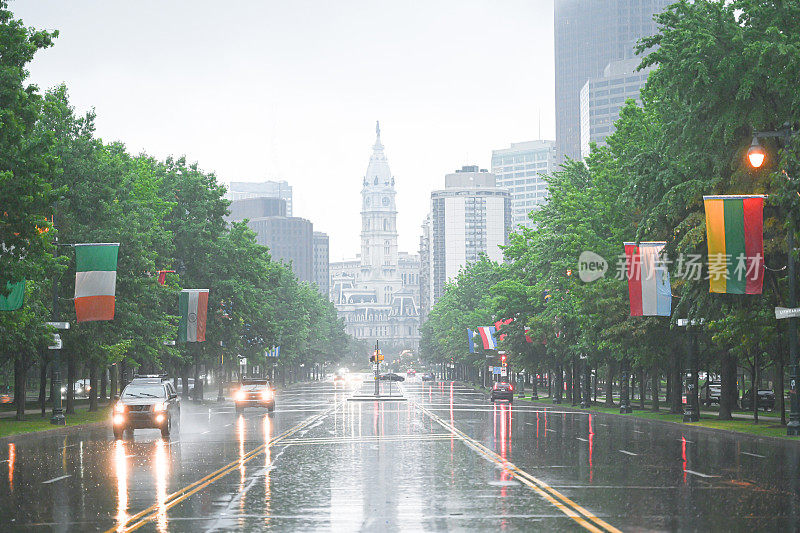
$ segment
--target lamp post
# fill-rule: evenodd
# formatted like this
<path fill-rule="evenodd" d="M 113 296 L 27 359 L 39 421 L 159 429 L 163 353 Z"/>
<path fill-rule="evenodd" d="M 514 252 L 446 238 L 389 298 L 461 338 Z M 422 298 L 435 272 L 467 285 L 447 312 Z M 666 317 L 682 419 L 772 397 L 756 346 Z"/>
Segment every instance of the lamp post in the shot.
<path fill-rule="evenodd" d="M 790 387 L 790 417 L 787 426 L 787 436 L 800 436 L 800 398 L 798 398 L 798 379 L 800 379 L 800 371 L 798 367 L 797 332 L 797 317 L 789 317 L 789 343 L 790 363 L 789 367 Z M 755 169 L 761 168 L 766 158 L 766 152 L 759 142 L 759 138 L 776 138 L 785 144 L 791 137 L 798 136 L 800 132 L 794 130 L 786 123 L 781 130 L 754 132 L 753 140 L 747 154 L 748 163 Z M 796 222 L 794 211 L 789 209 L 789 229 L 787 237 L 788 268 L 789 284 L 789 307 L 793 308 L 797 306 L 794 249 L 794 235 L 796 228 Z M 757 398 L 757 387 L 754 385 L 754 398 Z"/>
<path fill-rule="evenodd" d="M 699 421 L 699 399 L 698 394 L 699 390 L 698 371 L 698 359 L 696 347 L 696 339 L 695 332 L 691 330 L 692 326 L 703 322 L 703 320 L 698 321 L 686 319 L 678 319 L 677 325 L 681 327 L 686 327 L 688 342 L 688 353 L 685 376 L 687 401 L 684 406 L 683 417 L 683 422 L 695 422 Z"/>

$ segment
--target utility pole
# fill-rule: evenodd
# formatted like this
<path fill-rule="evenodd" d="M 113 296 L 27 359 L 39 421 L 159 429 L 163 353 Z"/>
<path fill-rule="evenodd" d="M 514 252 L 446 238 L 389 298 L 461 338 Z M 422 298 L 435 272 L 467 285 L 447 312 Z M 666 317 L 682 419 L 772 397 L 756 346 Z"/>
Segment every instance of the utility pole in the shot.
<path fill-rule="evenodd" d="M 62 406 L 61 389 L 60 362 L 61 348 L 54 348 L 53 367 L 53 389 L 54 393 L 52 399 L 53 403 L 52 412 L 50 423 L 54 425 L 65 425 L 65 418 Z M 53 276 L 52 297 L 52 322 L 59 322 L 59 284 L 58 273 L 54 272 Z M 54 236 L 55 250 L 54 257 L 57 258 L 59 249 L 58 237 Z"/>

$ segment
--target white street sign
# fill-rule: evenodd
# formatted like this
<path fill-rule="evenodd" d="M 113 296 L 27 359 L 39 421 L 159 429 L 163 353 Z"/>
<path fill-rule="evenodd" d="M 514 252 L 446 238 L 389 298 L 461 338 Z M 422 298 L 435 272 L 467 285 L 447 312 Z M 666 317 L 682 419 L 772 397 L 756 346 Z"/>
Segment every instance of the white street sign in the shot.
<path fill-rule="evenodd" d="M 60 350 L 62 347 L 62 340 L 59 334 L 55 333 L 54 332 L 53 337 L 51 343 L 48 347 L 49 349 L 56 350 Z"/>
<path fill-rule="evenodd" d="M 684 327 L 690 324 L 690 323 L 689 319 L 678 319 L 676 324 L 680 327 Z M 702 318 L 698 320 L 691 320 L 691 326 L 700 325 L 704 323 L 704 319 Z"/>
<path fill-rule="evenodd" d="M 247 365 L 247 358 L 240 358 L 240 365 L 245 366 Z"/>
<path fill-rule="evenodd" d="M 793 308 L 775 307 L 775 313 L 776 319 L 782 319 L 800 316 L 800 308 Z"/>
<path fill-rule="evenodd" d="M 507 375 L 507 367 L 505 366 L 504 365 L 501 369 L 501 375 L 502 377 L 506 377 Z"/>
<path fill-rule="evenodd" d="M 58 322 L 46 322 L 46 324 L 53 327 L 57 329 L 66 330 L 70 329 L 70 323 L 65 321 L 60 321 Z"/>

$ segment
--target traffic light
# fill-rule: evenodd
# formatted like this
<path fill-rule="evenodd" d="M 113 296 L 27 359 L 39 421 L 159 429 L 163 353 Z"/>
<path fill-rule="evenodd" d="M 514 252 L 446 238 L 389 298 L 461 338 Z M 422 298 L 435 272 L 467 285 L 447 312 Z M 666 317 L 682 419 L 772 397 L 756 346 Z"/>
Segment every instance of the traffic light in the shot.
<path fill-rule="evenodd" d="M 376 361 L 376 357 L 375 355 L 371 355 L 370 357 L 370 361 L 371 363 L 375 363 Z"/>
<path fill-rule="evenodd" d="M 501 363 L 504 367 L 507 363 L 507 359 L 506 361 L 507 356 L 505 354 L 501 354 Z"/>
<path fill-rule="evenodd" d="M 374 354 L 370 356 L 370 361 L 371 363 L 375 363 L 380 362 L 384 360 L 384 357 L 379 348 L 372 353 Z"/>

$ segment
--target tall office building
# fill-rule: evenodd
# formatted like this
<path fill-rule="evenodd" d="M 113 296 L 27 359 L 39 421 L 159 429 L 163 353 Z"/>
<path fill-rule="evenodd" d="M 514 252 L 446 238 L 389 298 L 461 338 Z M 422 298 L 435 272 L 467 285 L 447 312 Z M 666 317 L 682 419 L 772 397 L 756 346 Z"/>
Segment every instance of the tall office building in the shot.
<path fill-rule="evenodd" d="M 602 76 L 588 79 L 581 90 L 580 97 L 580 112 L 581 128 L 580 132 L 581 148 L 581 156 L 585 158 L 590 154 L 590 143 L 594 142 L 601 146 L 605 144 L 605 139 L 615 131 L 614 123 L 619 119 L 619 113 L 626 100 L 633 99 L 641 104 L 641 89 L 647 81 L 647 77 L 652 68 L 637 72 L 636 69 L 640 62 L 637 58 L 610 62 L 604 69 Z"/>
<path fill-rule="evenodd" d="M 674 0 L 556 0 L 554 23 L 555 55 L 555 104 L 556 126 L 556 154 L 558 164 L 566 157 L 577 159 L 581 156 L 580 92 L 588 79 L 601 77 L 607 65 L 612 62 L 635 58 L 634 47 L 639 38 L 657 33 L 657 28 L 652 15 L 663 11 Z"/>
<path fill-rule="evenodd" d="M 256 241 L 260 244 L 268 247 L 270 254 L 274 260 L 290 264 L 293 272 L 301 282 L 314 282 L 313 233 L 313 224 L 308 220 L 296 217 L 269 216 L 249 220 L 248 227 L 256 233 Z"/>
<path fill-rule="evenodd" d="M 270 216 L 286 216 L 286 203 L 283 199 L 268 197 L 257 197 L 232 200 L 229 209 L 230 214 L 225 218 L 230 221 L 241 221 L 245 219 L 252 219 Z"/>
<path fill-rule="evenodd" d="M 264 182 L 231 182 L 229 186 L 226 198 L 230 200 L 239 200 L 249 198 L 280 198 L 284 200 L 286 204 L 286 211 L 285 215 L 291 217 L 293 212 L 292 205 L 292 187 L 285 181 L 266 181 Z"/>
<path fill-rule="evenodd" d="M 362 184 L 361 199 L 361 253 L 353 260 L 331 263 L 331 298 L 340 316 L 344 319 L 346 332 L 358 339 L 368 340 L 372 343 L 377 340 L 385 354 L 398 355 L 405 350 L 415 351 L 420 343 L 418 299 L 419 295 L 419 257 L 398 251 L 395 196 L 395 179 L 392 175 L 380 136 L 380 129 L 376 125 L 376 140 Z"/>
<path fill-rule="evenodd" d="M 555 170 L 555 142 L 550 140 L 539 140 L 511 144 L 510 148 L 492 151 L 492 172 L 495 176 L 497 187 L 505 188 L 511 193 L 512 205 L 512 230 L 520 224 L 532 228 L 532 223 L 528 216 L 530 212 L 539 208 L 547 200 L 547 184 L 542 175 L 546 175 Z"/>
<path fill-rule="evenodd" d="M 330 276 L 329 261 L 329 238 L 327 234 L 322 232 L 313 231 L 313 263 L 314 279 L 320 292 L 327 298 L 329 297 L 330 288 L 329 287 Z"/>
<path fill-rule="evenodd" d="M 429 310 L 443 294 L 446 282 L 456 276 L 461 268 L 469 263 L 477 261 L 480 255 L 484 254 L 493 261 L 503 261 L 503 255 L 499 246 L 507 244 L 507 239 L 511 229 L 511 197 L 509 191 L 497 187 L 494 174 L 474 166 L 465 166 L 445 176 L 445 189 L 432 192 L 430 220 L 427 232 L 430 236 L 430 242 L 422 245 L 421 250 L 428 250 L 429 257 L 420 261 L 429 263 L 429 272 L 424 276 L 428 281 L 429 287 L 426 293 L 431 300 L 422 306 Z"/>

